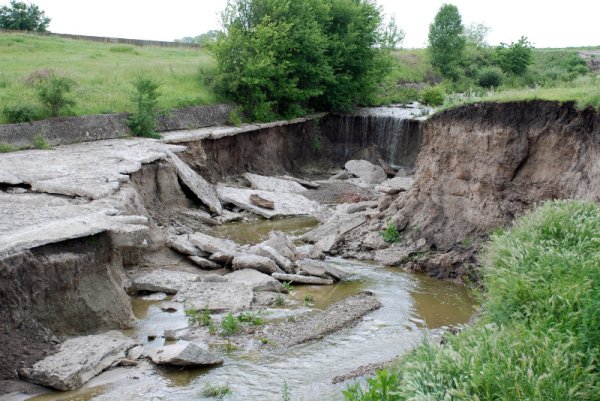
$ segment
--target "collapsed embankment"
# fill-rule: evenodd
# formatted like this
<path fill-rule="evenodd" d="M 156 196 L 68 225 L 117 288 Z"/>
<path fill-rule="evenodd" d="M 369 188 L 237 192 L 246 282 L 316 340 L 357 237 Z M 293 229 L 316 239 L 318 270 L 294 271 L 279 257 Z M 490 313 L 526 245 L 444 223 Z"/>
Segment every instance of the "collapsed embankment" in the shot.
<path fill-rule="evenodd" d="M 561 103 L 545 101 L 473 104 L 445 111 L 428 120 L 423 129 L 424 141 L 416 163 L 415 184 L 411 190 L 386 201 L 373 221 L 382 223 L 392 220 L 401 232 L 401 243 L 375 255 L 377 259 L 395 264 L 405 263 L 411 268 L 442 278 L 476 278 L 474 251 L 482 240 L 494 229 L 505 226 L 543 200 L 571 198 L 600 201 L 600 117 L 594 109 L 578 110 L 573 103 Z M 355 232 L 353 238 L 363 238 L 375 229 L 383 229 L 372 223 Z"/>

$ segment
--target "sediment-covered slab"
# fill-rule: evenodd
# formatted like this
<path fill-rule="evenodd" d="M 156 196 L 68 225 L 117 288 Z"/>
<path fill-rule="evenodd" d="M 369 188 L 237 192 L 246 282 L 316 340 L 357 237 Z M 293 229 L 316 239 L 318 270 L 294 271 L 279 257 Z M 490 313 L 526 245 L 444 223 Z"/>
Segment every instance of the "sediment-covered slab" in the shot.
<path fill-rule="evenodd" d="M 141 291 L 156 292 L 163 292 L 169 294 L 175 294 L 189 283 L 195 282 L 201 280 L 200 276 L 196 274 L 179 271 L 161 269 L 152 271 L 145 272 L 133 278 L 129 290 L 135 292 Z"/>
<path fill-rule="evenodd" d="M 245 174 L 246 179 L 250 182 L 252 189 L 261 190 L 279 193 L 302 193 L 307 191 L 307 189 L 298 183 L 290 180 L 265 176 L 249 173 Z"/>
<path fill-rule="evenodd" d="M 223 363 L 223 359 L 213 354 L 200 345 L 192 342 L 188 343 L 183 342 L 175 344 L 169 345 L 151 349 L 145 353 L 155 364 L 187 367 L 216 365 Z"/>
<path fill-rule="evenodd" d="M 102 334 L 78 337 L 70 339 L 61 344 L 57 353 L 47 357 L 36 363 L 30 368 L 20 369 L 20 376 L 26 380 L 38 384 L 64 391 L 76 389 L 109 367 L 117 360 L 125 357 L 127 351 L 135 345 L 133 340 L 116 331 L 110 331 Z"/>
<path fill-rule="evenodd" d="M 320 207 L 318 203 L 310 200 L 300 194 L 284 193 L 238 188 L 222 186 L 218 186 L 217 191 L 222 202 L 234 204 L 239 207 L 269 219 L 275 217 L 307 215 L 311 215 L 317 212 Z M 250 201 L 251 194 L 256 194 L 265 199 L 274 202 L 274 210 L 259 207 Z"/>
<path fill-rule="evenodd" d="M 272 276 L 274 278 L 281 281 L 290 282 L 298 284 L 319 285 L 332 285 L 334 280 L 319 277 L 299 275 L 300 274 L 293 274 L 273 273 Z"/>
<path fill-rule="evenodd" d="M 253 296 L 252 288 L 239 283 L 227 282 L 195 282 L 189 284 L 179 291 L 172 301 L 179 302 L 190 305 L 197 309 L 201 310 L 207 308 L 211 311 L 237 311 L 249 308 L 252 302 Z"/>
<path fill-rule="evenodd" d="M 252 269 L 242 269 L 226 275 L 224 277 L 228 279 L 229 281 L 242 284 L 250 287 L 256 291 L 268 291 L 273 292 L 286 293 L 287 291 L 283 285 L 277 280 L 271 276 Z"/>

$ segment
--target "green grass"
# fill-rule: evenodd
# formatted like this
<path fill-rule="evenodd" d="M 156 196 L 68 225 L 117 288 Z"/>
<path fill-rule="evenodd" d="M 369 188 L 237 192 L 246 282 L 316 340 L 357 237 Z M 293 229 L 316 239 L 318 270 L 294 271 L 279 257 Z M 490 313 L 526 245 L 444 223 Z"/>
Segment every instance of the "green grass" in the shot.
<path fill-rule="evenodd" d="M 218 97 L 203 83 L 200 74 L 200 69 L 209 70 L 214 67 L 215 63 L 210 53 L 204 49 L 185 48 L 138 47 L 60 38 L 10 33 L 0 33 L 0 104 L 9 106 L 20 104 L 38 105 L 34 90 L 26 87 L 24 81 L 34 71 L 47 68 L 54 69 L 71 77 L 77 84 L 72 97 L 76 100 L 76 104 L 69 113 L 76 115 L 131 111 L 132 107 L 130 99 L 133 92 L 132 82 L 138 75 L 146 75 L 161 82 L 160 90 L 159 107 L 163 109 L 192 105 L 211 104 L 219 101 Z M 5 123 L 4 117 L 0 115 L 0 123 Z"/>
<path fill-rule="evenodd" d="M 445 345 L 425 344 L 406 356 L 395 369 L 398 379 L 386 386 L 387 397 L 378 400 L 600 400 L 600 373 L 598 366 L 600 355 L 600 227 L 600 210 L 596 204 L 577 201 L 552 201 L 544 204 L 531 214 L 519 220 L 514 227 L 502 233 L 494 234 L 484 254 L 484 273 L 487 292 L 481 315 L 477 323 L 456 336 L 451 336 Z M 366 401 L 372 386 L 380 390 L 381 382 L 363 388 L 349 388 L 345 399 Z"/>

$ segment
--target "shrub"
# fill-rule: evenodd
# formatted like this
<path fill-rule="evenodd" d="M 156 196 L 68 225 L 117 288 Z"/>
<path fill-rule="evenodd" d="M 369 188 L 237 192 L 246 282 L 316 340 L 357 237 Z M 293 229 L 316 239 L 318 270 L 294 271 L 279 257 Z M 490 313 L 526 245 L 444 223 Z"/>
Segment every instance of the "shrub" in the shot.
<path fill-rule="evenodd" d="M 37 134 L 33 139 L 33 148 L 37 149 L 44 150 L 50 149 L 50 146 L 46 138 L 41 134 Z"/>
<path fill-rule="evenodd" d="M 446 95 L 444 89 L 440 86 L 436 86 L 430 87 L 424 89 L 421 93 L 420 101 L 424 104 L 433 107 L 440 106 L 444 103 Z"/>
<path fill-rule="evenodd" d="M 221 324 L 221 333 L 224 337 L 228 337 L 235 334 L 239 331 L 239 326 L 236 318 L 230 313 L 229 313 L 222 319 Z"/>
<path fill-rule="evenodd" d="M 394 243 L 399 241 L 400 239 L 400 235 L 394 221 L 390 220 L 385 230 L 380 232 L 380 237 L 381 235 L 385 242 L 390 243 Z"/>
<path fill-rule="evenodd" d="M 9 144 L 8 144 L 0 142 L 0 153 L 6 153 L 11 152 L 15 149 Z"/>
<path fill-rule="evenodd" d="M 196 309 L 192 307 L 187 307 L 184 309 L 184 313 L 190 326 L 196 326 L 194 325 L 203 326 L 211 326 L 212 322 L 210 311 L 207 307 L 201 312 Z"/>
<path fill-rule="evenodd" d="M 454 80 L 458 80 L 461 74 L 459 66 L 464 56 L 464 52 L 466 41 L 463 34 L 464 30 L 461 17 L 457 7 L 451 4 L 443 4 L 434 19 L 429 28 L 429 44 L 428 51 L 432 65 L 446 77 Z"/>
<path fill-rule="evenodd" d="M 156 133 L 156 128 L 158 112 L 157 109 L 159 93 L 158 91 L 159 83 L 150 78 L 143 77 L 139 77 L 134 80 L 133 84 L 135 91 L 132 100 L 134 104 L 135 110 L 128 118 L 128 126 L 135 136 L 158 138 L 161 136 Z"/>
<path fill-rule="evenodd" d="M 502 83 L 502 71 L 497 67 L 488 67 L 481 70 L 478 75 L 478 83 L 481 87 L 488 88 L 498 88 Z"/>
<path fill-rule="evenodd" d="M 30 122 L 35 120 L 37 113 L 34 107 L 27 105 L 16 105 L 12 106 L 5 106 L 3 109 L 3 114 L 6 119 L 9 123 L 17 123 Z"/>
<path fill-rule="evenodd" d="M 75 102 L 68 95 L 75 86 L 75 81 L 69 77 L 62 75 L 51 69 L 43 69 L 32 73 L 26 80 L 27 85 L 33 87 L 39 100 L 50 116 L 57 117 L 63 109 L 74 106 Z"/>
<path fill-rule="evenodd" d="M 523 75 L 529 66 L 533 61 L 533 55 L 532 44 L 528 41 L 526 37 L 522 36 L 518 41 L 510 44 L 510 45 L 503 43 L 498 47 L 496 49 L 496 56 L 498 63 L 504 72 L 508 73 L 512 73 L 516 75 Z"/>

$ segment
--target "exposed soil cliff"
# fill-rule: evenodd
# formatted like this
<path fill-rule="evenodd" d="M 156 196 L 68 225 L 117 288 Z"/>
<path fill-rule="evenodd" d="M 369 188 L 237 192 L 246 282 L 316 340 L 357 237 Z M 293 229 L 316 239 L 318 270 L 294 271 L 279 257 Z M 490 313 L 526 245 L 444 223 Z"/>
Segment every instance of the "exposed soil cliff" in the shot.
<path fill-rule="evenodd" d="M 442 112 L 431 119 L 424 125 L 424 142 L 416 164 L 415 184 L 409 192 L 398 195 L 388 207 L 384 204 L 379 213 L 370 224 L 354 237 L 363 239 L 369 230 L 381 229 L 392 218 L 402 232 L 402 244 L 398 248 L 410 249 L 421 254 L 430 250 L 439 252 L 410 265 L 413 269 L 426 271 L 435 276 L 450 278 L 465 274 L 463 262 L 474 263 L 473 252 L 467 250 L 490 233 L 494 228 L 504 226 L 539 202 L 550 199 L 573 198 L 600 201 L 600 117 L 593 109 L 577 110 L 572 103 L 562 104 L 544 101 L 474 104 Z M 416 241 L 422 238 L 426 240 L 426 247 L 415 247 Z M 465 253 L 449 252 L 460 248 Z"/>

